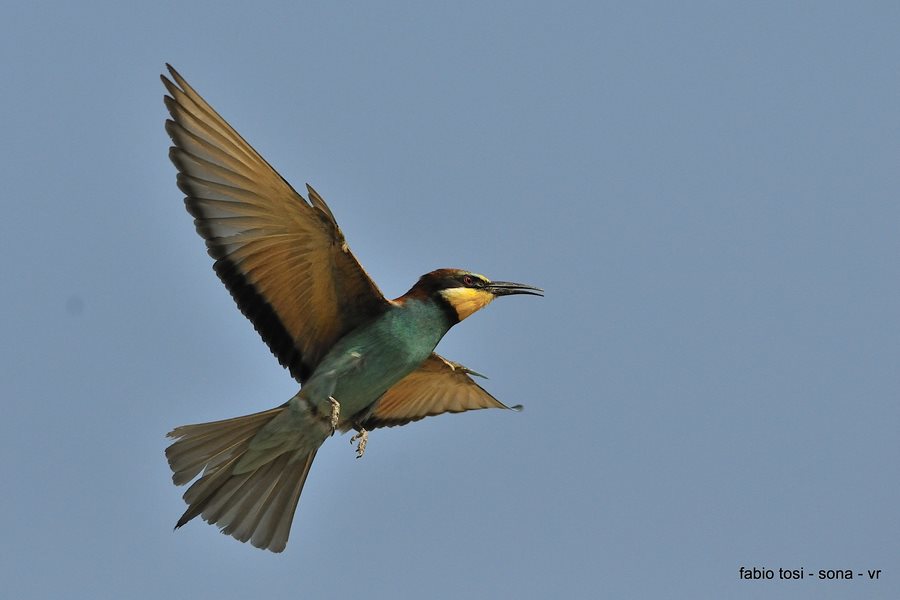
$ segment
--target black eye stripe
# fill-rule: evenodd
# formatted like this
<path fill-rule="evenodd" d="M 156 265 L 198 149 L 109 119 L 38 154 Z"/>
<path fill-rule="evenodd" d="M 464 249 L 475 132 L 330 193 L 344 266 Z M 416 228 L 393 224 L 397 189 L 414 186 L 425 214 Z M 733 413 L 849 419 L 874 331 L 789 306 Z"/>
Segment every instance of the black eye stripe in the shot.
<path fill-rule="evenodd" d="M 478 289 L 485 287 L 488 282 L 481 277 L 470 273 L 457 274 L 457 275 L 451 279 L 448 280 L 448 287 L 459 286 Z"/>

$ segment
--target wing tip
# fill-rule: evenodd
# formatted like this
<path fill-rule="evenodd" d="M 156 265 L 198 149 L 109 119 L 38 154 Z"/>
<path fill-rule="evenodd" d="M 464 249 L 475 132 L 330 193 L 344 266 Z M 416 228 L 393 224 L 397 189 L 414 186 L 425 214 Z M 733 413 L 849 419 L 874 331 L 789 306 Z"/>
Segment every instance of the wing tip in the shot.
<path fill-rule="evenodd" d="M 167 62 L 165 64 L 167 70 L 172 78 L 180 85 L 184 80 L 180 73 L 173 67 L 171 63 Z"/>

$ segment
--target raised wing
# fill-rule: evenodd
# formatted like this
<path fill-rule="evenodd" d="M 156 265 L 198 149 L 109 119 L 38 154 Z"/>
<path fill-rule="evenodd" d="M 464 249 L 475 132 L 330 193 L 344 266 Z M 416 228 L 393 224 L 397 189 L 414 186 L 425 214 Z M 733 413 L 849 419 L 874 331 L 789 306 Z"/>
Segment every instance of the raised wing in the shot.
<path fill-rule="evenodd" d="M 209 254 L 215 259 L 214 269 L 241 309 L 278 359 L 298 381 L 305 381 L 330 347 L 347 332 L 385 310 L 390 305 L 350 251 L 329 207 L 309 185 L 309 202 L 294 190 L 239 134 L 202 99 L 171 66 L 167 66 L 174 82 L 161 76 L 169 95 L 163 98 L 172 118 L 166 121 L 166 129 L 174 143 L 169 156 L 179 171 L 177 181 L 199 234 L 205 238 Z"/>
<path fill-rule="evenodd" d="M 380 427 L 401 425 L 427 417 L 448 412 L 454 413 L 487 408 L 496 408 L 521 410 L 521 405 L 510 407 L 499 401 L 477 384 L 469 375 L 482 376 L 460 364 L 453 362 L 433 353 L 421 366 L 394 385 L 376 403 L 372 412 L 361 425 L 368 430 Z"/>

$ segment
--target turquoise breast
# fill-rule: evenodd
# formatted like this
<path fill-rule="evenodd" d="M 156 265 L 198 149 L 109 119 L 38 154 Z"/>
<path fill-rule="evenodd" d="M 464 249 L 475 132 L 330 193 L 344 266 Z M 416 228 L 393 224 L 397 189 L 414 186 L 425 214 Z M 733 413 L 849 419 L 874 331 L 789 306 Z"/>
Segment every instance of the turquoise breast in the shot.
<path fill-rule="evenodd" d="M 367 408 L 395 383 L 417 368 L 431 353 L 452 324 L 442 308 L 427 300 L 411 299 L 401 305 L 396 305 L 373 321 L 347 334 L 327 354 L 304 386 L 303 394 L 317 404 L 327 400 L 327 395 L 332 395 L 341 405 L 341 424 Z"/>

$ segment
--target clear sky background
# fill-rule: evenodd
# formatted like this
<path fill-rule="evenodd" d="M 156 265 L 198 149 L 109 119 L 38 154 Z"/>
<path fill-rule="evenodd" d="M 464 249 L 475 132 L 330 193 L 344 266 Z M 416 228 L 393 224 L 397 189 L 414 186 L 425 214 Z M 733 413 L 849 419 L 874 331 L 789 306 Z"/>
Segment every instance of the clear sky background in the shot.
<path fill-rule="evenodd" d="M 2 138 L 0 441 L 3 595 L 12 598 L 590 598 L 884 598 L 900 596 L 900 235 L 900 4 L 835 2 L 409 3 L 30 2 L 6 6 L 0 23 Z M 450 265 L 545 287 L 546 298 L 504 298 L 453 330 L 438 347 L 443 354 L 490 376 L 487 389 L 525 412 L 480 411 L 373 433 L 365 458 L 357 462 L 347 436 L 329 439 L 312 468 L 286 552 L 278 556 L 238 543 L 198 520 L 171 532 L 184 507 L 163 456 L 166 432 L 178 425 L 237 416 L 281 404 L 297 390 L 219 283 L 184 206 L 167 153 L 160 74 L 168 60 L 297 188 L 311 182 L 329 202 L 357 256 L 388 296 L 401 295 L 423 272 Z M 739 582 L 739 566 L 854 570 L 854 581 Z M 881 581 L 868 581 L 866 569 L 882 569 Z"/>

